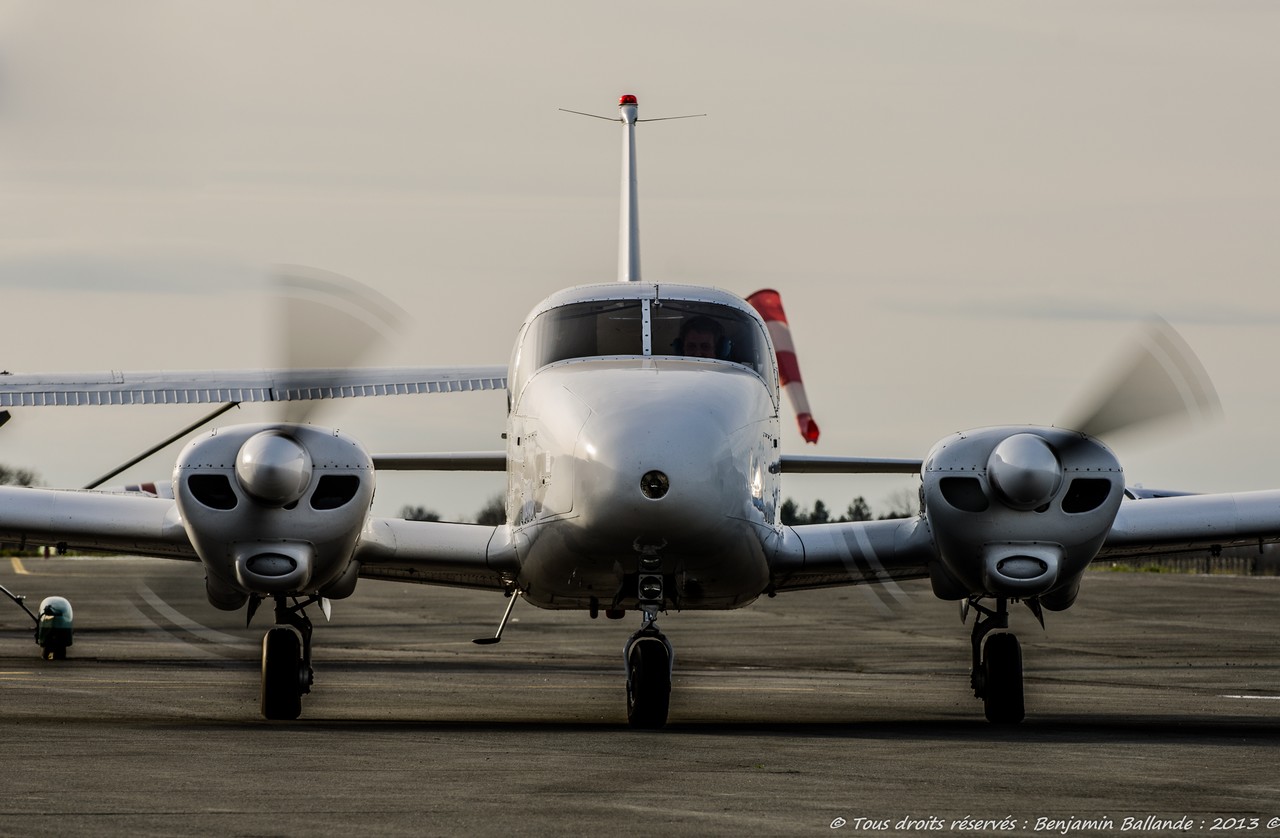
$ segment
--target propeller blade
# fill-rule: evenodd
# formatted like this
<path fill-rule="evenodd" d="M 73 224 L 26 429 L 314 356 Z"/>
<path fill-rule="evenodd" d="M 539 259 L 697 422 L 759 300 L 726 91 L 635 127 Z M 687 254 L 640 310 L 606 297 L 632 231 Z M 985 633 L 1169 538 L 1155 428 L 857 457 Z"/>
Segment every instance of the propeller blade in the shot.
<path fill-rule="evenodd" d="M 1204 423 L 1220 414 L 1220 401 L 1208 373 L 1185 341 L 1164 319 L 1154 318 L 1137 341 L 1114 366 L 1112 371 L 1084 402 L 1088 407 L 1078 412 L 1073 421 L 1063 425 L 1091 436 L 1103 436 L 1160 421 L 1180 420 L 1192 423 Z"/>
<path fill-rule="evenodd" d="M 359 366 L 375 349 L 381 348 L 402 332 L 409 320 L 407 313 L 392 301 L 370 287 L 337 273 L 300 265 L 280 265 L 275 267 L 271 283 L 275 299 L 275 336 L 280 366 L 290 369 L 303 369 L 333 367 L 343 368 Z M 319 402 L 313 401 L 284 402 L 282 418 L 286 421 L 305 422 L 313 415 Z"/>

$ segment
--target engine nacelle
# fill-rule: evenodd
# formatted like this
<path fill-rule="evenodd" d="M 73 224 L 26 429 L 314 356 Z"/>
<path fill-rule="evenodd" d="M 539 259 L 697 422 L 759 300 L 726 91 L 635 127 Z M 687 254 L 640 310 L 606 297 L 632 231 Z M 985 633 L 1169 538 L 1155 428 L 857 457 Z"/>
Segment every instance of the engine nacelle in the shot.
<path fill-rule="evenodd" d="M 374 495 L 374 471 L 371 457 L 357 440 L 334 430 L 302 425 L 281 423 L 234 426 L 213 431 L 195 439 L 182 450 L 173 474 L 173 491 L 188 537 L 205 566 L 207 591 L 211 604 L 228 611 L 241 607 L 249 595 L 321 595 L 333 598 L 349 597 L 360 568 L 351 560 Z"/>
<path fill-rule="evenodd" d="M 988 428 L 954 434 L 935 445 L 924 463 L 922 492 L 924 513 L 940 558 L 930 569 L 935 594 L 944 599 L 961 599 L 976 595 L 1039 599 L 1046 608 L 1062 610 L 1074 601 L 1081 575 L 1102 545 L 1118 512 L 1124 493 L 1123 471 L 1111 450 L 1097 440 L 1079 433 L 1051 428 L 1018 426 Z"/>

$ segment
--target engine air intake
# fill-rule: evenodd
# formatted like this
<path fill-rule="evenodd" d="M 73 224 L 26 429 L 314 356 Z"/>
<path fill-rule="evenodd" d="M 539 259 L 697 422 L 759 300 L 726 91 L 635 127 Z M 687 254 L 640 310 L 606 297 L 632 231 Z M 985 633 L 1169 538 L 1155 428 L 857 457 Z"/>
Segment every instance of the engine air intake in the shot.
<path fill-rule="evenodd" d="M 192 474 L 187 479 L 187 486 L 192 496 L 200 503 L 207 507 L 218 510 L 232 510 L 237 506 L 238 500 L 229 480 L 225 474 Z"/>
<path fill-rule="evenodd" d="M 1070 484 L 1067 492 L 1062 501 L 1062 510 L 1067 513 L 1077 514 L 1091 511 L 1098 508 L 1106 501 L 1110 494 L 1113 481 L 1103 478 L 1075 478 Z"/>
<path fill-rule="evenodd" d="M 979 479 L 971 476 L 945 477 L 939 481 L 939 488 L 945 500 L 956 509 L 967 512 L 978 513 L 986 511 L 989 507 L 989 502 Z"/>
<path fill-rule="evenodd" d="M 311 508 L 318 510 L 328 510 L 337 509 L 352 501 L 360 489 L 360 478 L 356 475 L 323 475 L 317 482 L 317 486 L 310 500 Z"/>

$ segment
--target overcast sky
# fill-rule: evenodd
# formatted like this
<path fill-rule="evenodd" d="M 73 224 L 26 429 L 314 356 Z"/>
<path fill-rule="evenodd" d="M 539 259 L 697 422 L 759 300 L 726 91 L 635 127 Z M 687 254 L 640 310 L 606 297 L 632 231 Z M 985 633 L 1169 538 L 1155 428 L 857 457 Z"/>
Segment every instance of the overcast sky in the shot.
<path fill-rule="evenodd" d="M 1275 360 L 1280 354 L 1280 160 L 1280 6 L 1272 2 L 718 2 L 366 3 L 308 2 L 0 3 L 0 368 L 22 371 L 270 366 L 270 326 L 256 289 L 270 263 L 314 265 L 373 285 L 415 315 L 412 329 L 379 363 L 505 363 L 525 312 L 560 287 L 616 278 L 619 128 L 556 111 L 561 107 L 612 115 L 619 93 L 637 94 L 643 117 L 708 112 L 709 118 L 640 126 L 638 151 L 645 279 L 711 284 L 745 295 L 767 285 L 782 291 L 823 441 L 807 453 L 918 457 L 951 431 L 997 423 L 1057 423 L 1149 313 L 1161 314 L 1183 333 L 1218 385 L 1225 417 L 1212 428 L 1114 441 L 1131 483 L 1211 491 L 1280 487 Z M 48 484 L 78 486 L 201 414 L 198 408 L 20 410 L 0 433 L 0 462 L 36 468 Z M 345 402 L 323 416 L 379 452 L 500 448 L 505 409 L 500 393 Z M 382 476 L 376 510 L 393 515 L 404 502 L 468 516 L 503 485 L 500 476 Z M 857 493 L 876 504 L 902 481 L 792 478 L 783 493 L 842 507 Z M 175 451 L 128 473 L 130 479 L 167 478 Z M 803 442 L 788 419 L 784 446 L 798 452 Z"/>

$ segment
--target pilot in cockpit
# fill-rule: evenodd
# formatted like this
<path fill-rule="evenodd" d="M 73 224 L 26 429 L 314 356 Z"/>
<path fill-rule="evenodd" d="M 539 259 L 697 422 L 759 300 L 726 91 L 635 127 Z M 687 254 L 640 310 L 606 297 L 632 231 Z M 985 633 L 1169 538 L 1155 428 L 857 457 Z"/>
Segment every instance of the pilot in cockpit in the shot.
<path fill-rule="evenodd" d="M 725 341 L 723 328 L 719 322 L 707 316 L 695 316 L 684 322 L 681 327 L 678 342 L 678 352 L 685 357 L 720 358 Z"/>

